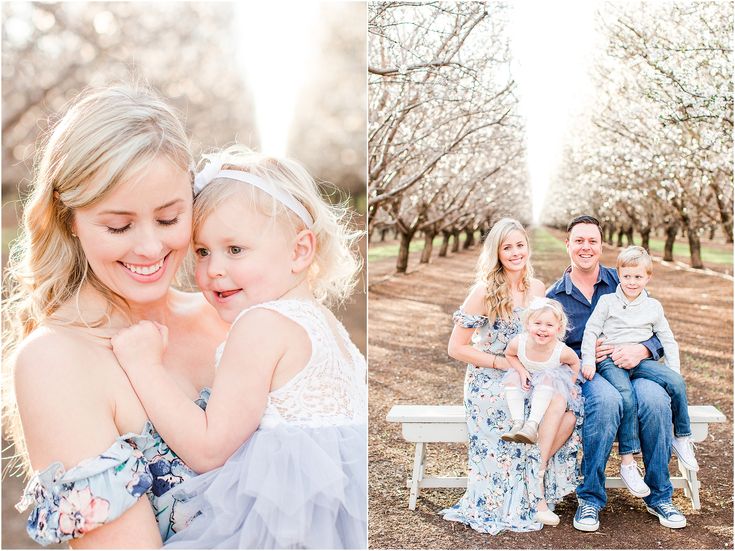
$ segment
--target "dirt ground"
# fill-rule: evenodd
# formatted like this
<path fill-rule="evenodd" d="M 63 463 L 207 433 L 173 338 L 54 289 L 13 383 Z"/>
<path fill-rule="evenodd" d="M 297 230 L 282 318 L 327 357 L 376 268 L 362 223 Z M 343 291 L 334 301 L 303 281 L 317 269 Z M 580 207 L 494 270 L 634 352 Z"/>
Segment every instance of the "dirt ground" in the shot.
<path fill-rule="evenodd" d="M 446 346 L 452 328 L 450 315 L 464 299 L 473 279 L 474 267 L 480 249 L 476 247 L 443 258 L 434 258 L 429 265 L 418 265 L 418 253 L 410 259 L 408 275 L 393 275 L 395 259 L 390 258 L 370 263 L 368 312 L 370 413 L 369 460 L 369 544 L 371 548 L 427 548 L 450 549 L 497 548 L 572 549 L 592 548 L 619 549 L 686 549 L 733 548 L 733 448 L 732 429 L 733 407 L 733 287 L 732 278 L 695 273 L 674 265 L 656 263 L 649 291 L 663 303 L 668 319 L 680 345 L 690 404 L 712 404 L 726 415 L 727 423 L 710 425 L 710 437 L 698 446 L 701 511 L 695 511 L 681 489 L 674 490 L 674 502 L 689 519 L 686 529 L 674 530 L 660 526 L 657 519 L 646 512 L 643 501 L 620 489 L 608 490 L 608 506 L 601 512 L 601 529 L 594 533 L 582 533 L 571 527 L 577 500 L 570 494 L 556 509 L 561 518 L 560 526 L 530 533 L 507 532 L 494 537 L 476 532 L 460 524 L 443 520 L 436 512 L 455 503 L 464 492 L 456 489 L 422 490 L 415 511 L 408 510 L 408 490 L 404 484 L 412 469 L 413 447 L 401 438 L 399 426 L 384 421 L 393 404 L 461 404 L 465 366 L 447 357 Z M 455 476 L 466 475 L 466 444 L 429 445 L 426 472 Z M 558 278 L 569 262 L 559 232 L 552 232 L 557 242 L 552 241 L 544 250 L 533 248 L 533 263 L 537 276 L 548 285 Z M 617 249 L 605 246 L 602 262 L 613 266 Z M 618 461 L 615 457 L 607 464 L 610 475 L 617 471 Z"/>

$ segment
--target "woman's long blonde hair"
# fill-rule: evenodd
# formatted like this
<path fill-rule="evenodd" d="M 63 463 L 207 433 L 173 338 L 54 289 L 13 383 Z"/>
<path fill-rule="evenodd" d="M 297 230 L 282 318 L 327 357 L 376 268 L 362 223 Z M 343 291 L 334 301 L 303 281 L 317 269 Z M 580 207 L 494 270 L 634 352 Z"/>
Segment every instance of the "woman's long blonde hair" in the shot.
<path fill-rule="evenodd" d="M 485 300 L 487 315 L 489 319 L 499 318 L 508 320 L 512 318 L 513 303 L 510 285 L 502 265 L 499 259 L 499 251 L 502 244 L 511 232 L 518 231 L 522 233 L 528 245 L 528 237 L 524 228 L 516 219 L 504 218 L 494 224 L 485 240 L 482 252 L 478 260 L 476 274 L 476 284 L 482 285 L 485 290 Z M 530 281 L 533 276 L 533 271 L 530 259 L 530 247 L 529 255 L 522 273 L 519 289 L 525 293 L 530 287 Z"/>
<path fill-rule="evenodd" d="M 252 151 L 240 145 L 233 145 L 221 151 L 203 156 L 202 164 L 216 160 L 221 163 L 223 170 L 239 170 L 253 174 L 265 180 L 275 187 L 284 190 L 304 206 L 313 220 L 311 229 L 316 238 L 316 250 L 313 261 L 307 273 L 307 280 L 316 299 L 327 305 L 338 305 L 352 294 L 362 262 L 356 244 L 363 232 L 351 228 L 351 212 L 346 201 L 335 203 L 328 202 L 315 181 L 301 164 L 291 159 L 275 157 Z M 304 223 L 290 210 L 271 196 L 253 186 L 227 178 L 216 178 L 195 197 L 193 215 L 193 232 L 195 237 L 204 220 L 221 204 L 235 195 L 246 194 L 258 210 L 275 221 L 292 225 L 296 231 L 303 229 Z"/>
<path fill-rule="evenodd" d="M 89 285 L 104 296 L 109 303 L 108 316 L 114 306 L 125 310 L 125 301 L 104 285 L 90 269 L 78 239 L 71 233 L 75 209 L 90 206 L 103 199 L 122 181 L 143 169 L 157 157 L 163 156 L 185 170 L 190 170 L 192 160 L 185 129 L 172 108 L 147 86 L 135 84 L 89 89 L 73 100 L 63 116 L 56 121 L 42 139 L 37 150 L 30 193 L 25 200 L 18 238 L 11 244 L 9 260 L 4 279 L 3 322 L 3 362 L 6 371 L 3 402 L 6 425 L 20 455 L 24 457 L 25 451 L 11 382 L 14 357 L 19 345 L 34 329 L 54 315 L 60 307 L 76 297 L 84 285 Z M 106 317 L 91 324 L 104 323 Z"/>

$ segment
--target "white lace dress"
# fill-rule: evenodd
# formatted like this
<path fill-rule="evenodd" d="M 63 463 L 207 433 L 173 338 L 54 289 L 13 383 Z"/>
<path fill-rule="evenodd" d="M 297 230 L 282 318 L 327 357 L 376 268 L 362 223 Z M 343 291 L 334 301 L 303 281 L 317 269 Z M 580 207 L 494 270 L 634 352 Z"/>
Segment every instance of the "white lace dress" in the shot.
<path fill-rule="evenodd" d="M 340 323 L 336 337 L 319 305 L 313 302 L 282 300 L 253 306 L 275 311 L 299 324 L 308 333 L 312 349 L 311 358 L 305 367 L 285 385 L 270 393 L 264 415 L 258 429 L 220 468 L 199 476 L 181 485 L 177 493 L 201 511 L 188 526 L 166 542 L 166 548 L 241 548 L 262 549 L 311 548 L 330 549 L 367 547 L 367 426 L 366 362 Z"/>

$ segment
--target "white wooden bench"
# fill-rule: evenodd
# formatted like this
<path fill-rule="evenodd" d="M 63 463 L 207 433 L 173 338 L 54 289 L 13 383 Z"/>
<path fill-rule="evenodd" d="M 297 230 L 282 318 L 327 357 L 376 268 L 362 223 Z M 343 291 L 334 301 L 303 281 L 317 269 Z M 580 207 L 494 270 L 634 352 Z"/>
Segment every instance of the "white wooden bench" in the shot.
<path fill-rule="evenodd" d="M 428 443 L 445 442 L 467 442 L 468 438 L 466 426 L 464 405 L 397 405 L 392 407 L 387 416 L 387 421 L 401 423 L 403 437 L 406 441 L 415 443 L 415 449 L 412 476 L 407 482 L 407 486 L 410 490 L 409 499 L 409 509 L 413 510 L 421 488 L 434 488 L 467 487 L 467 477 L 424 476 L 424 463 Z M 712 405 L 689 406 L 689 411 L 693 442 L 701 442 L 707 437 L 709 423 L 725 423 L 726 417 Z M 689 471 L 679 462 L 679 469 L 681 476 L 671 476 L 671 483 L 676 488 L 683 488 L 686 496 L 691 499 L 693 509 L 700 509 L 699 491 L 700 485 L 695 472 Z M 623 488 L 624 484 L 619 477 L 606 477 L 606 488 Z"/>

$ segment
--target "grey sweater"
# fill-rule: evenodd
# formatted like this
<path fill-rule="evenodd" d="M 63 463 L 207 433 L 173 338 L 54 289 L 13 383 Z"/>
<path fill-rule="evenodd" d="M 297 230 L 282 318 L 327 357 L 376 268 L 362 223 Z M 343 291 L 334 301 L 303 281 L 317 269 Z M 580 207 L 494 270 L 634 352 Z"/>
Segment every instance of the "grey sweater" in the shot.
<path fill-rule="evenodd" d="M 601 335 L 607 344 L 617 344 L 640 343 L 650 339 L 654 332 L 663 346 L 667 365 L 676 372 L 680 372 L 679 349 L 664 314 L 663 308 L 659 301 L 650 297 L 645 289 L 634 301 L 629 301 L 618 284 L 615 292 L 601 296 L 585 327 L 581 350 L 583 366 L 595 365 L 595 343 Z"/>

